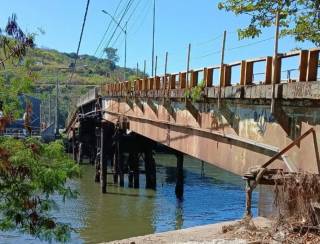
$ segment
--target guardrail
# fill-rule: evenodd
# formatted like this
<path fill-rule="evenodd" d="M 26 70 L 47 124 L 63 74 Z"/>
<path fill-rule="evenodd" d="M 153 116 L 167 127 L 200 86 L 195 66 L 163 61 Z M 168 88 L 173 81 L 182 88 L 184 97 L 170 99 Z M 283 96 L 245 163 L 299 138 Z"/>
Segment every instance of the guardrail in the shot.
<path fill-rule="evenodd" d="M 274 79 L 275 84 L 285 83 L 300 82 L 317 81 L 320 48 L 315 48 L 308 50 L 301 50 L 280 54 L 276 57 L 270 56 L 252 59 L 244 60 L 228 64 L 211 67 L 207 67 L 199 69 L 170 74 L 154 77 L 116 83 L 107 84 L 101 87 L 102 96 L 126 96 L 129 94 L 138 95 L 142 92 L 155 91 L 163 91 L 179 89 L 189 89 L 198 86 L 202 79 L 204 87 L 217 87 L 221 88 L 233 86 L 251 86 L 259 84 L 264 85 L 270 85 Z M 282 80 L 281 75 L 283 72 L 281 68 L 284 61 L 293 57 L 299 57 L 299 68 L 287 72 L 288 80 Z M 255 67 L 259 63 L 264 63 L 264 72 L 254 73 Z M 240 74 L 236 74 L 238 78 L 235 85 L 233 81 L 234 70 L 236 67 L 240 69 Z M 291 79 L 291 71 L 297 70 L 299 76 L 295 79 Z M 256 75 L 264 75 L 260 81 L 255 81 Z M 218 85 L 213 85 L 214 78 L 218 78 Z"/>
<path fill-rule="evenodd" d="M 96 99 L 97 97 L 98 99 L 100 88 L 98 87 L 94 87 L 96 88 L 91 89 L 84 95 L 79 98 L 77 102 L 77 107 L 79 107 Z"/>

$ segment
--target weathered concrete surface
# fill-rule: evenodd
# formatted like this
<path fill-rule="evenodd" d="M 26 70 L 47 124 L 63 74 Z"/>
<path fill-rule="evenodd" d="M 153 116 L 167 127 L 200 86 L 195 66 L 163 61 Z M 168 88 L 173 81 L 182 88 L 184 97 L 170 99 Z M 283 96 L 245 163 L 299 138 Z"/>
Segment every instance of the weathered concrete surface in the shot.
<path fill-rule="evenodd" d="M 315 128 L 318 138 L 317 142 L 320 143 L 320 107 L 311 102 L 294 100 L 290 101 L 282 100 L 277 106 L 277 112 L 275 116 L 271 115 L 269 101 L 251 100 L 238 100 L 224 99 L 219 110 L 216 101 L 201 102 L 188 104 L 183 101 L 145 98 L 136 98 L 129 104 L 127 99 L 110 97 L 103 100 L 104 119 L 114 123 L 120 118 L 128 120 L 130 126 L 130 130 L 189 155 L 212 164 L 239 175 L 243 174 L 251 167 L 264 164 L 277 151 L 282 149 L 311 127 Z M 301 144 L 290 151 L 287 155 L 295 166 L 299 170 L 319 173 L 313 143 L 313 139 L 310 135 Z M 272 168 L 285 168 L 284 164 L 279 159 L 276 164 L 272 164 Z"/>
<path fill-rule="evenodd" d="M 239 236 L 239 239 L 232 239 L 226 238 L 222 231 L 222 227 L 228 225 L 233 225 L 238 221 L 230 221 L 228 222 L 223 222 L 215 224 L 208 225 L 191 228 L 180 230 L 161 233 L 131 238 L 117 241 L 109 242 L 115 244 L 129 244 L 133 243 L 137 244 L 154 243 L 196 243 L 231 244 L 244 244 L 248 242 L 244 240 L 241 240 L 241 236 Z M 269 227 L 271 223 L 270 221 L 262 217 L 254 218 L 254 223 L 256 227 L 261 228 Z"/>

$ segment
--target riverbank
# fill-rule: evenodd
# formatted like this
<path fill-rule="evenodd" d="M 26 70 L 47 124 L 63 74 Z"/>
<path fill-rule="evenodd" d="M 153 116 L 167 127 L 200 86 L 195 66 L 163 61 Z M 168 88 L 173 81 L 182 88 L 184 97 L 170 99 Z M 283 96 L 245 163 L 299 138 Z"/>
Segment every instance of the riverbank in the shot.
<path fill-rule="evenodd" d="M 224 243 L 233 244 L 238 244 L 247 243 L 243 236 L 239 235 L 240 236 L 235 238 L 225 229 L 229 226 L 237 225 L 240 221 L 227 221 L 229 222 L 224 222 L 213 224 L 190 228 L 174 231 L 172 231 L 154 234 L 136 237 L 120 240 L 109 242 L 106 243 L 117 244 L 128 244 L 161 243 L 207 243 L 226 244 Z M 270 227 L 272 221 L 262 217 L 258 217 L 253 220 L 254 224 L 257 228 L 261 229 Z"/>

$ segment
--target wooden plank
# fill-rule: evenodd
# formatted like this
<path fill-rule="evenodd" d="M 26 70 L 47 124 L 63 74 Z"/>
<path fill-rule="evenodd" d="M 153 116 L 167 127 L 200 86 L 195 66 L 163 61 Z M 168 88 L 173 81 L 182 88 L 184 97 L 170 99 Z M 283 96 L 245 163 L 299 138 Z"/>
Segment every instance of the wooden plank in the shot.
<path fill-rule="evenodd" d="M 231 66 L 226 65 L 224 68 L 224 82 L 223 87 L 230 86 L 231 86 L 231 75 L 232 69 L 231 71 Z"/>
<path fill-rule="evenodd" d="M 224 82 L 225 78 L 225 74 L 224 76 L 225 70 L 226 65 L 224 64 L 222 64 L 220 68 L 220 87 L 224 87 L 225 80 Z"/>
<path fill-rule="evenodd" d="M 273 77 L 272 77 L 275 84 L 280 83 L 281 79 L 281 70 L 282 58 L 278 56 L 279 57 L 274 57 L 273 60 L 274 65 L 273 70 Z"/>
<path fill-rule="evenodd" d="M 299 74 L 299 81 L 306 81 L 307 79 L 308 60 L 308 54 L 309 54 L 308 50 L 301 50 L 300 53 L 300 57 Z"/>
<path fill-rule="evenodd" d="M 204 76 L 205 86 L 208 87 L 212 87 L 213 79 L 213 73 L 214 69 L 212 68 L 204 68 Z"/>
<path fill-rule="evenodd" d="M 271 84 L 272 82 L 272 61 L 273 61 L 272 57 L 268 56 L 267 58 L 266 56 L 266 61 L 265 76 L 265 84 Z"/>
<path fill-rule="evenodd" d="M 154 88 L 155 82 L 155 78 L 150 78 L 149 81 L 149 90 L 153 90 Z"/>
<path fill-rule="evenodd" d="M 169 84 L 170 82 L 170 87 L 168 88 L 172 89 L 175 89 L 176 87 L 175 88 L 176 82 L 176 75 L 172 75 L 170 76 L 170 80 Z"/>
<path fill-rule="evenodd" d="M 245 85 L 251 85 L 253 82 L 253 62 L 246 62 L 245 75 Z"/>
<path fill-rule="evenodd" d="M 155 77 L 155 89 L 158 90 L 160 89 L 160 77 L 156 76 L 158 77 Z"/>
<path fill-rule="evenodd" d="M 308 64 L 307 77 L 307 81 L 316 81 L 317 79 L 318 66 L 319 58 L 319 50 L 317 49 L 313 50 L 311 50 L 309 51 Z"/>
<path fill-rule="evenodd" d="M 241 61 L 240 72 L 240 85 L 245 85 L 245 77 L 246 65 L 246 61 L 242 60 L 244 61 Z"/>
<path fill-rule="evenodd" d="M 197 71 L 191 71 L 191 76 L 190 85 L 191 89 L 192 87 L 196 87 L 198 84 L 198 76 L 199 72 Z"/>
<path fill-rule="evenodd" d="M 181 89 L 185 89 L 186 87 L 186 73 L 184 72 L 180 72 L 179 75 L 179 81 L 180 87 Z"/>

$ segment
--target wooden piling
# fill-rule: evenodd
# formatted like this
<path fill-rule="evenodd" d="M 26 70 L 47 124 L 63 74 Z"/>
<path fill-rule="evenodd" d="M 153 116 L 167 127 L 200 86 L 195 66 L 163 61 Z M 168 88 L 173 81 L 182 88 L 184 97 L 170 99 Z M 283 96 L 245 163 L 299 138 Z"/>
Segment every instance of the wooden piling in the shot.
<path fill-rule="evenodd" d="M 134 184 L 134 188 L 138 189 L 140 184 L 140 180 L 139 182 L 140 177 L 139 160 L 139 158 L 138 153 L 135 153 L 133 159 L 133 170 Z"/>
<path fill-rule="evenodd" d="M 72 130 L 72 148 L 73 160 L 76 160 L 76 135 L 74 127 Z"/>
<path fill-rule="evenodd" d="M 129 188 L 133 188 L 133 181 L 134 179 L 133 176 L 134 178 L 133 173 L 133 155 L 134 154 L 130 153 L 128 159 L 128 185 Z"/>
<path fill-rule="evenodd" d="M 183 198 L 184 186 L 184 181 L 183 166 L 183 162 L 184 158 L 182 153 L 178 153 L 176 154 L 177 160 L 176 179 L 176 183 L 175 192 L 177 198 L 181 200 Z"/>
<path fill-rule="evenodd" d="M 123 155 L 120 150 L 118 150 L 119 156 L 118 155 L 119 163 L 118 161 L 119 169 L 119 181 L 120 187 L 124 187 L 124 160 Z M 120 148 L 120 145 L 117 147 Z M 119 141 L 118 144 L 120 144 Z"/>
<path fill-rule="evenodd" d="M 101 189 L 102 193 L 106 193 L 107 189 L 107 161 L 105 157 L 104 146 L 104 127 L 102 123 L 101 126 L 101 134 L 100 151 L 100 177 Z"/>
<path fill-rule="evenodd" d="M 118 162 L 117 144 L 116 147 L 114 151 L 113 160 L 113 180 L 114 184 L 117 184 L 118 182 L 118 167 L 119 169 Z"/>
<path fill-rule="evenodd" d="M 152 150 L 150 149 L 145 152 L 145 162 L 146 180 L 146 189 L 156 189 L 156 168 L 155 161 L 153 157 Z"/>

